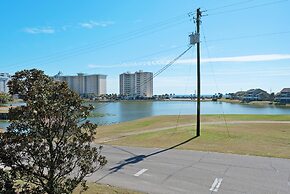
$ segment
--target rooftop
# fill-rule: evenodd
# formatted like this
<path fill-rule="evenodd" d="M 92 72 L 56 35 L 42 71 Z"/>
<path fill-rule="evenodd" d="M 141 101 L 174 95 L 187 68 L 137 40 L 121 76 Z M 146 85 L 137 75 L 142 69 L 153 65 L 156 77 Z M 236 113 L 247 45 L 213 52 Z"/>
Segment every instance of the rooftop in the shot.
<path fill-rule="evenodd" d="M 290 93 L 290 88 L 283 88 L 281 92 L 282 93 Z"/>

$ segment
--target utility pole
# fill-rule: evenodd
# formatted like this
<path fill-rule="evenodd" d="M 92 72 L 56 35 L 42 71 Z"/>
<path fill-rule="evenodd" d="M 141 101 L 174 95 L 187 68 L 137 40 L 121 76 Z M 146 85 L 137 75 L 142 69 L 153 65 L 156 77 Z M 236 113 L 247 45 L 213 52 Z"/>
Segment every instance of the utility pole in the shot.
<path fill-rule="evenodd" d="M 200 107 L 201 89 L 201 82 L 200 63 L 200 26 L 202 14 L 202 10 L 201 12 L 199 7 L 196 11 L 196 17 L 194 17 L 194 21 L 196 24 L 196 32 L 189 35 L 190 39 L 190 45 L 197 45 L 197 111 L 196 128 L 196 135 L 197 137 L 200 136 Z"/>
<path fill-rule="evenodd" d="M 198 40 L 197 43 L 197 113 L 196 130 L 196 136 L 200 136 L 200 105 L 201 89 L 200 66 L 200 40 Z M 199 7 L 196 11 L 196 33 L 199 39 L 200 39 L 200 24 L 201 12 Z"/>

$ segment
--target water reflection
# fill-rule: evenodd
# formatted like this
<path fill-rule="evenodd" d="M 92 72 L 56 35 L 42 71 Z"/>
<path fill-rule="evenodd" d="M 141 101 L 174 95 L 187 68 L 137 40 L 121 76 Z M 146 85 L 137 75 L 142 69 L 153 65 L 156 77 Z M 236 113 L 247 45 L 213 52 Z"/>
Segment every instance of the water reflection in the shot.
<path fill-rule="evenodd" d="M 134 120 L 140 118 L 151 116 L 155 115 L 154 114 L 153 109 L 153 102 L 151 101 L 146 101 L 148 102 L 137 103 L 139 102 L 134 102 L 132 103 L 128 102 L 122 103 L 118 103 L 119 105 L 117 111 L 118 109 L 117 115 L 121 116 L 120 117 L 120 122 L 123 122 L 128 120 L 125 118 L 130 118 L 130 120 Z"/>

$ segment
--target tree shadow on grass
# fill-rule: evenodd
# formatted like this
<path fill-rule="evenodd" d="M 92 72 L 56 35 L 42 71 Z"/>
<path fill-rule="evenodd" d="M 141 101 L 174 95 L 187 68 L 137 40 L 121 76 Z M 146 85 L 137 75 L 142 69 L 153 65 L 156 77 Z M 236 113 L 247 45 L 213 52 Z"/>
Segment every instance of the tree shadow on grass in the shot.
<path fill-rule="evenodd" d="M 160 150 L 146 155 L 135 155 L 132 157 L 131 157 L 119 162 L 117 165 L 109 169 L 110 172 L 106 175 L 102 177 L 95 182 L 97 182 L 101 180 L 109 175 L 114 173 L 117 172 L 122 169 L 126 166 L 132 164 L 136 164 L 152 156 L 160 154 L 164 152 L 166 152 L 172 149 L 176 148 L 189 142 L 197 138 L 199 136 L 195 136 L 191 138 L 184 141 L 180 143 L 165 149 Z M 132 153 L 125 150 L 128 154 L 129 153 L 133 154 Z M 124 149 L 121 150 L 124 151 Z"/>

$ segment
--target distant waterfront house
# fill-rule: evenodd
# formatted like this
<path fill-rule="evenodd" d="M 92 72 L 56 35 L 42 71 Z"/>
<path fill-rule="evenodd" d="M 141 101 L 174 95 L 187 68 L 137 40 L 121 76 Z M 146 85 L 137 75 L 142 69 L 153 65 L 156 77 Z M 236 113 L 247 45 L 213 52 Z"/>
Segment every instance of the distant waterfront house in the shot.
<path fill-rule="evenodd" d="M 246 91 L 244 95 L 242 97 L 241 95 L 241 100 L 246 102 L 255 101 L 265 101 L 270 100 L 270 94 L 269 94 L 265 91 L 261 89 L 251 89 L 247 91 Z"/>
<path fill-rule="evenodd" d="M 281 90 L 282 91 L 278 93 L 275 98 L 275 101 L 280 103 L 285 104 L 290 103 L 290 88 L 284 88 Z"/>
<path fill-rule="evenodd" d="M 225 99 L 235 99 L 235 93 L 226 93 L 224 96 Z"/>

